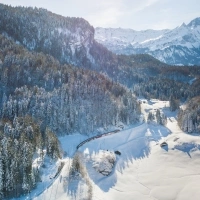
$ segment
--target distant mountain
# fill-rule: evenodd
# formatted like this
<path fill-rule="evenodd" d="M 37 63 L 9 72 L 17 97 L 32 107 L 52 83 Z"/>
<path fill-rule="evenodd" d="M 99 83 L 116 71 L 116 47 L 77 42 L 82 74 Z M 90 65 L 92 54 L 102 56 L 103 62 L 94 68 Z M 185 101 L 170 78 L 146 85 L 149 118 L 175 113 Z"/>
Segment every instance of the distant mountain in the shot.
<path fill-rule="evenodd" d="M 133 84 L 137 79 L 135 78 L 136 68 L 140 66 L 150 68 L 148 67 L 155 66 L 164 67 L 168 66 L 148 55 L 135 56 L 117 56 L 102 45 L 95 41 L 94 36 L 94 28 L 85 20 L 81 18 L 65 17 L 58 15 L 44 9 L 38 8 L 13 7 L 0 4 L 0 33 L 10 39 L 14 40 L 17 44 L 21 44 L 30 51 L 42 52 L 45 54 L 49 54 L 58 60 L 63 64 L 71 64 L 81 68 L 85 68 L 106 74 L 111 78 L 131 88 Z"/>
<path fill-rule="evenodd" d="M 177 68 L 168 65 L 156 59 L 152 56 L 146 54 L 132 55 L 117 55 L 109 50 L 101 44 L 96 41 L 94 37 L 94 28 L 85 20 L 81 18 L 65 17 L 55 14 L 47 10 L 39 8 L 13 7 L 0 4 L 0 33 L 18 44 L 33 52 L 41 52 L 52 56 L 62 64 L 72 65 L 82 69 L 88 69 L 105 75 L 113 81 L 124 85 L 133 90 L 138 94 L 142 94 L 146 97 L 150 97 L 166 99 L 176 91 L 176 98 L 186 98 L 195 96 L 199 90 L 197 89 L 191 93 L 191 87 L 185 84 L 190 80 L 195 78 L 200 72 L 195 69 L 188 70 L 187 67 Z M 148 30 L 138 37 L 137 41 L 149 40 L 153 37 L 159 38 L 160 34 L 165 34 L 169 32 L 169 30 L 157 31 Z M 48 89 L 52 87 L 53 83 L 57 83 L 60 81 L 52 79 L 52 84 L 48 85 Z M 40 59 L 38 62 L 43 67 L 47 62 L 43 63 Z M 184 95 L 180 89 L 181 87 L 185 88 Z M 137 87 L 138 84 L 143 84 L 143 88 Z M 147 38 L 146 32 L 152 36 Z M 195 26 L 199 23 L 194 23 L 190 26 Z M 35 79 L 34 84 L 38 84 L 42 81 L 38 83 Z M 163 79 L 166 79 L 165 84 L 163 84 Z M 12 85 L 10 85 L 9 90 L 12 90 Z M 153 85 L 149 87 L 151 83 Z"/>
<path fill-rule="evenodd" d="M 110 50 L 118 54 L 128 54 L 126 55 L 135 54 L 139 54 L 144 53 L 149 54 L 161 61 L 171 65 L 200 65 L 200 18 L 196 18 L 187 25 L 183 23 L 182 25 L 171 30 L 155 30 L 135 31 L 131 29 L 123 29 L 119 28 L 115 29 L 111 28 L 95 28 L 95 39 L 100 43 L 107 47 Z"/>

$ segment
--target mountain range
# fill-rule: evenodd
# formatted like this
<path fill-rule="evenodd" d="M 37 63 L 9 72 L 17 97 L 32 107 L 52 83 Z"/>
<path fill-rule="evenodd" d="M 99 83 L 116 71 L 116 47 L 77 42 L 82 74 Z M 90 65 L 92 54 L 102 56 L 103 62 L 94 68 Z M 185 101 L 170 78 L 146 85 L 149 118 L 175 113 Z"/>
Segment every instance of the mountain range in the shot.
<path fill-rule="evenodd" d="M 0 4 L 0 34 L 1 34 L 21 45 L 31 51 L 40 52 L 51 55 L 55 58 L 62 64 L 69 64 L 80 68 L 84 68 L 104 73 L 114 80 L 132 88 L 133 83 L 136 81 L 135 74 L 138 74 L 138 66 L 142 66 L 148 68 L 151 66 L 168 67 L 168 66 L 148 55 L 124 56 L 119 56 L 109 50 L 94 39 L 95 30 L 87 21 L 81 18 L 65 17 L 55 14 L 47 10 L 39 8 L 35 8 L 13 7 Z M 152 75 L 156 74 L 155 69 Z M 144 69 L 142 74 L 146 73 Z"/>
<path fill-rule="evenodd" d="M 118 55 L 109 50 L 95 39 L 98 29 L 95 30 L 87 21 L 82 18 L 66 17 L 53 13 L 45 9 L 37 8 L 14 7 L 0 4 L 0 34 L 31 52 L 42 53 L 46 55 L 50 55 L 56 59 L 61 65 L 65 64 L 74 66 L 83 69 L 95 71 L 104 75 L 113 81 L 121 84 L 129 88 L 134 90 L 137 94 L 142 94 L 146 97 L 157 98 L 168 99 L 171 93 L 173 96 L 176 92 L 176 98 L 186 98 L 196 96 L 198 93 L 199 89 L 194 90 L 189 87 L 193 87 L 193 85 L 182 85 L 193 79 L 197 82 L 199 78 L 199 68 L 190 68 L 183 66 L 178 68 L 164 63 L 147 54 L 127 55 Z M 160 35 L 169 34 L 170 30 L 156 31 L 147 30 L 149 31 L 145 31 L 134 40 L 138 41 L 151 40 L 148 38 L 156 37 L 157 39 Z M 196 30 L 199 26 L 197 19 L 188 25 Z M 139 84 L 143 85 L 139 93 L 138 92 L 135 85 Z M 180 86 L 185 88 L 184 94 L 180 91 Z M 134 31 L 128 30 L 131 36 Z M 166 79 L 165 84 L 163 84 L 163 79 Z M 0 60 L 4 63 L 4 58 Z M 150 83 L 153 86 L 149 88 Z M 44 62 L 38 61 L 39 64 Z M 191 45 L 188 41 L 188 46 Z M 186 24 L 181 27 L 184 28 Z M 195 57 L 197 60 L 198 55 Z M 151 78 L 151 83 L 149 81 Z"/>
<path fill-rule="evenodd" d="M 148 54 L 165 63 L 172 65 L 200 65 L 200 18 L 196 18 L 188 24 L 183 23 L 182 25 L 170 30 L 169 29 L 159 30 L 150 30 L 136 31 L 131 29 L 113 28 L 101 28 L 99 27 L 95 29 L 95 39 L 100 43 L 107 47 L 108 49 L 117 54 L 124 54 L 128 55 L 133 54 Z"/>

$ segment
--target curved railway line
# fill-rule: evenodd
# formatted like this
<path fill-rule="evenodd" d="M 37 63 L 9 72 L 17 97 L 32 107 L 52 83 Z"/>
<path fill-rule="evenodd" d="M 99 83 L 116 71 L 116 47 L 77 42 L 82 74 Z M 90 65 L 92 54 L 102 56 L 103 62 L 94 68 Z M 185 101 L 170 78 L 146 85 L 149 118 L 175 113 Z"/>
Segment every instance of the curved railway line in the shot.
<path fill-rule="evenodd" d="M 116 133 L 120 131 L 120 129 L 119 129 L 105 133 L 95 136 L 89 138 L 83 141 L 79 144 L 78 144 L 76 148 L 78 151 L 79 147 L 80 147 L 86 143 L 92 140 L 96 139 L 109 135 Z"/>
<path fill-rule="evenodd" d="M 76 146 L 76 150 L 78 150 L 83 144 L 84 146 L 84 144 L 96 139 L 107 136 L 113 134 L 117 133 L 123 130 L 121 129 L 117 129 L 106 133 L 100 134 L 89 138 L 83 141 Z M 36 197 L 37 197 L 42 194 L 45 190 L 51 187 L 55 181 L 59 176 L 63 168 L 62 166 L 62 168 L 59 172 L 54 179 L 54 181 L 52 181 L 50 185 L 49 185 L 42 191 L 37 194 L 34 194 L 34 197 L 29 199 L 31 199 L 31 200 L 35 198 Z M 144 124 L 144 123 L 141 124 L 135 127 L 134 128 L 138 127 Z"/>

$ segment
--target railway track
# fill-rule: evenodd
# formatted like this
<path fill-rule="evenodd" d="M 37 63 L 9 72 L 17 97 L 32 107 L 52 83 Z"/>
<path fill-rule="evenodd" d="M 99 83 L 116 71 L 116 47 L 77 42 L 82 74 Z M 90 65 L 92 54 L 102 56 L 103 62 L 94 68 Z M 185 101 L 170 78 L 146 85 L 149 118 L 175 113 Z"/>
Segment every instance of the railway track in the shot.
<path fill-rule="evenodd" d="M 79 144 L 77 145 L 76 149 L 78 150 L 81 146 L 90 141 L 96 139 L 109 135 L 114 134 L 120 131 L 119 129 L 105 133 L 95 136 L 94 136 L 83 141 Z"/>

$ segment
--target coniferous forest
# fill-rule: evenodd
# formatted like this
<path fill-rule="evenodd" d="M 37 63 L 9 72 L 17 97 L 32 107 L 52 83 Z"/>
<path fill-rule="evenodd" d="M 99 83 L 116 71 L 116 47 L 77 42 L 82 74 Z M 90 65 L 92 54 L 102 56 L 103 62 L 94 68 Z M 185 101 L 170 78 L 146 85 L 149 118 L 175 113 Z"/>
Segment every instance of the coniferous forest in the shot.
<path fill-rule="evenodd" d="M 38 170 L 32 167 L 33 155 L 40 152 L 42 158 L 43 151 L 46 151 L 47 155 L 53 159 L 62 157 L 57 136 L 61 135 L 77 133 L 88 135 L 102 127 L 106 129 L 111 125 L 118 125 L 120 121 L 125 124 L 132 124 L 138 121 L 140 112 L 140 108 L 133 93 L 128 89 L 120 84 L 112 81 L 109 77 L 104 74 L 73 66 L 69 64 L 61 64 L 53 57 L 42 53 L 30 52 L 20 45 L 3 36 L 0 36 L 0 75 L 1 73 L 0 82 L 0 113 L 1 119 L 0 123 L 1 145 L 0 152 L 2 156 L 0 162 L 1 197 L 8 197 L 17 196 L 28 192 L 36 186 L 36 182 L 40 180 Z"/>
<path fill-rule="evenodd" d="M 14 197 L 27 192 L 34 188 L 40 179 L 39 170 L 32 165 L 34 155 L 39 154 L 42 159 L 44 152 L 52 159 L 59 159 L 62 155 L 57 136 L 77 133 L 88 135 L 96 133 L 99 128 L 106 130 L 111 126 L 116 126 L 122 123 L 126 125 L 133 124 L 139 121 L 140 115 L 140 107 L 136 97 L 142 96 L 148 99 L 153 98 L 164 100 L 170 100 L 171 111 L 179 109 L 179 103 L 188 101 L 187 109 L 179 111 L 179 125 L 184 131 L 193 132 L 200 132 L 199 104 L 200 86 L 200 68 L 196 66 L 170 66 L 159 61 L 148 55 L 115 55 L 94 40 L 94 29 L 85 19 L 77 18 L 63 17 L 52 13 L 44 9 L 17 7 L 13 7 L 0 4 L 0 134 L 0 198 Z M 196 79 L 193 83 L 189 83 L 192 77 Z"/>

